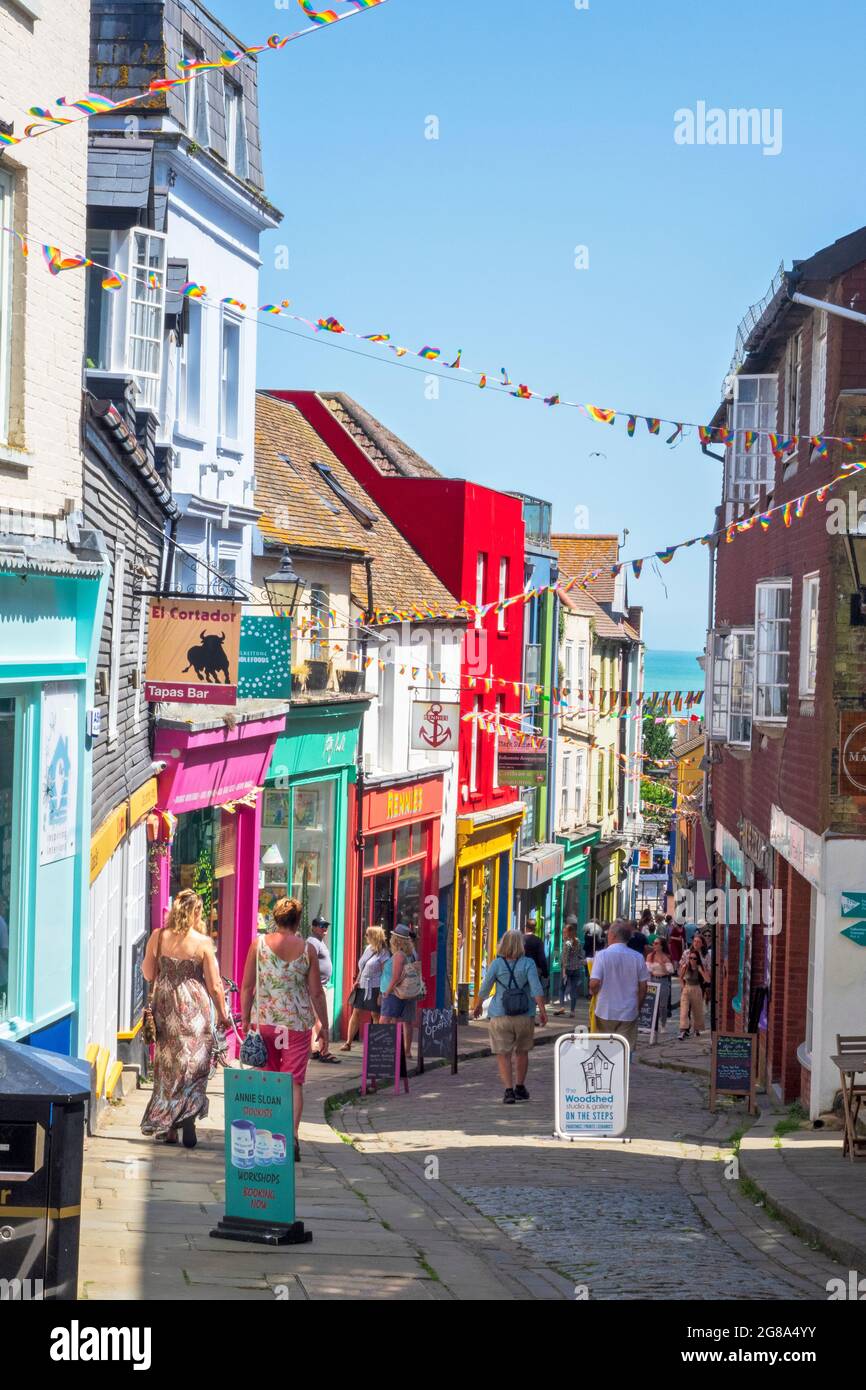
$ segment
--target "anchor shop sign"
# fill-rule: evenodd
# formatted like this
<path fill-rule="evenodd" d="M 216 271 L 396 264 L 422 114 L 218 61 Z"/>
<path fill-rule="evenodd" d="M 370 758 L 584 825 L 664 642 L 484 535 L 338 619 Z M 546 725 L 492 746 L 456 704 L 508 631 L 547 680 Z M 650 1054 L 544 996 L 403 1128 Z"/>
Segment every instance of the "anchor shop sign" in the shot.
<path fill-rule="evenodd" d="M 415 701 L 412 706 L 411 749 L 449 753 L 458 751 L 460 723 L 459 716 L 460 707 L 458 703 L 430 701 Z"/>
<path fill-rule="evenodd" d="M 164 599 L 151 602 L 148 612 L 148 650 L 144 696 L 151 702 L 175 702 L 232 705 L 237 703 L 238 674 L 241 622 L 241 606 L 216 599 L 204 600 L 183 599 L 176 601 Z"/>

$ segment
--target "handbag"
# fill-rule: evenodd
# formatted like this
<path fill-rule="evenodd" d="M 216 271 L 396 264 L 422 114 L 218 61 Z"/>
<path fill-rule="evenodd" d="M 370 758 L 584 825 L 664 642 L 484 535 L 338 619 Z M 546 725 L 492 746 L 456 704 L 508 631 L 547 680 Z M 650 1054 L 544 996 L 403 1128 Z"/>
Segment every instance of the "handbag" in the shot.
<path fill-rule="evenodd" d="M 258 1030 L 259 1008 L 259 954 L 260 944 L 257 940 L 256 947 L 256 992 L 255 996 L 256 1018 L 256 1030 L 250 1029 L 242 1043 L 240 1051 L 240 1061 L 243 1065 L 259 1069 L 265 1069 L 267 1065 L 267 1048 Z"/>
<path fill-rule="evenodd" d="M 422 998 L 426 995 L 426 986 L 422 978 L 418 962 L 406 960 L 400 980 L 393 991 L 397 998 L 406 1001 L 410 1001 Z"/>
<path fill-rule="evenodd" d="M 521 987 L 516 984 L 514 968 L 510 962 L 502 960 L 509 972 L 509 987 L 502 991 L 502 1003 L 504 1014 L 510 1017 L 528 1015 L 530 1011 L 530 1002 L 528 980 Z"/>
<path fill-rule="evenodd" d="M 162 932 L 164 928 L 160 930 L 155 956 L 155 969 L 153 979 L 150 983 L 147 1003 L 142 1013 L 142 1036 L 146 1045 L 151 1046 L 157 1042 L 157 1033 L 155 1019 L 152 1006 L 154 991 L 159 969 L 159 960 L 162 942 Z"/>

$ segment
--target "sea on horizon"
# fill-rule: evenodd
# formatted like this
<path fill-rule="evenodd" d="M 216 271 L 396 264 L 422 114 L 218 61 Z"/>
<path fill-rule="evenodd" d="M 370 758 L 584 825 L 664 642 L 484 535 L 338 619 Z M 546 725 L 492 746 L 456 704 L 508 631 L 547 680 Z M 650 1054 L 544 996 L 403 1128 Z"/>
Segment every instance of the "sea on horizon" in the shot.
<path fill-rule="evenodd" d="M 684 691 L 704 689 L 704 674 L 696 659 L 704 653 L 651 649 L 645 650 L 645 662 L 644 685 L 645 691 Z M 703 710 L 703 702 L 692 707 L 690 712 L 700 714 Z"/>

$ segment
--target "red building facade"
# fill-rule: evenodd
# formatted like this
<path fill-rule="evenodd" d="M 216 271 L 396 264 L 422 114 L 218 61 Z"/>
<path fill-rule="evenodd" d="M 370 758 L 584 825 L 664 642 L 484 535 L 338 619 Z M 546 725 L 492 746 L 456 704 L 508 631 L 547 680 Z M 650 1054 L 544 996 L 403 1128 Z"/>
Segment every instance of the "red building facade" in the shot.
<path fill-rule="evenodd" d="M 831 481 L 856 454 L 837 443 L 816 449 L 811 435 L 861 436 L 866 432 L 866 325 L 791 300 L 796 291 L 836 307 L 866 302 L 866 228 L 799 263 L 773 289 L 746 340 L 744 358 L 716 421 L 739 432 L 725 452 L 724 498 L 717 515 L 719 529 L 738 521 L 755 523 L 716 546 L 714 630 L 710 635 L 708 732 L 715 748 L 711 771 L 716 884 L 729 888 L 727 923 L 718 927 L 718 1027 L 758 1033 L 760 1075 L 785 1102 L 800 1099 L 814 1117 L 832 1104 L 839 1077 L 830 1061 L 838 1033 L 860 1033 L 866 985 L 866 952 L 846 930 L 842 898 L 861 889 L 866 917 L 866 795 L 853 795 L 840 767 L 848 730 L 866 718 L 866 627 L 860 622 L 855 552 L 847 536 L 864 488 L 855 477 L 821 498 L 798 499 Z M 744 449 L 744 429 L 772 430 L 778 435 L 776 452 L 766 440 Z"/>
<path fill-rule="evenodd" d="M 268 393 L 293 403 L 449 590 L 473 608 L 464 637 L 460 698 L 461 716 L 457 834 L 453 896 L 443 911 L 451 930 L 441 933 L 440 975 L 444 998 L 461 982 L 477 988 L 484 963 L 495 954 L 496 941 L 512 920 L 514 844 L 524 812 L 515 788 L 498 783 L 495 725 L 508 716 L 519 726 L 524 642 L 522 603 L 497 610 L 500 600 L 522 592 L 524 584 L 524 528 L 521 500 L 468 481 L 443 477 L 346 395 L 297 391 L 275 391 Z"/>

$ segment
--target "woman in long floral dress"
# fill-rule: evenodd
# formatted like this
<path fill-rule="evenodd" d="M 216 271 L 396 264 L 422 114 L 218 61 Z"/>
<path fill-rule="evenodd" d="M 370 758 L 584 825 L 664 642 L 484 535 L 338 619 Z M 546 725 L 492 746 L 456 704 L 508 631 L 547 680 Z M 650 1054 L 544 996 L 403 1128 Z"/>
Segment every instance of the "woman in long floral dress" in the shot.
<path fill-rule="evenodd" d="M 224 1029 L 231 1026 L 212 941 L 202 930 L 202 900 L 190 889 L 178 892 L 163 930 L 151 934 L 141 970 L 146 981 L 154 981 L 152 1003 L 156 1032 L 153 1093 L 141 1122 L 142 1132 L 174 1145 L 178 1140 L 178 1129 L 182 1130 L 184 1147 L 193 1148 L 197 1142 L 195 1122 L 208 1114 L 207 1084 L 212 1070 L 215 1041 L 212 1023 L 211 999 L 215 1005 L 217 1020 Z"/>

